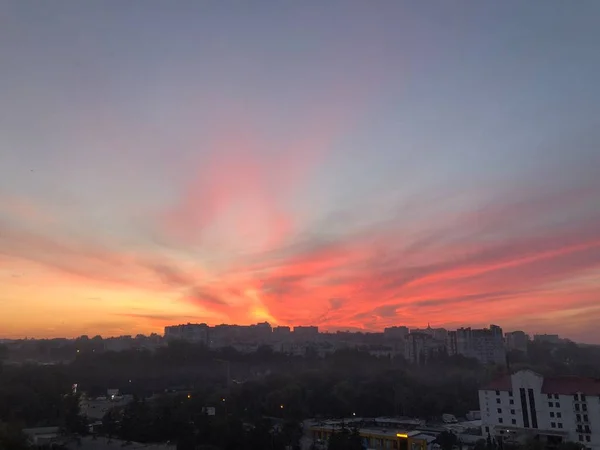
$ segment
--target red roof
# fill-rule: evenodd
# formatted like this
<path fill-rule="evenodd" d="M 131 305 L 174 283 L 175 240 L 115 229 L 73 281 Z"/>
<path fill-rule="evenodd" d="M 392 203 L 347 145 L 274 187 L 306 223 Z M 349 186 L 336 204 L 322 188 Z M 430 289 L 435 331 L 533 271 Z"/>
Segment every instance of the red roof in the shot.
<path fill-rule="evenodd" d="M 582 393 L 586 395 L 600 395 L 600 379 L 577 377 L 549 377 L 544 379 L 541 393 L 552 394 L 573 395 L 577 393 Z"/>
<path fill-rule="evenodd" d="M 504 375 L 500 377 L 493 380 L 486 385 L 481 388 L 483 390 L 512 391 L 512 384 L 510 375 Z"/>

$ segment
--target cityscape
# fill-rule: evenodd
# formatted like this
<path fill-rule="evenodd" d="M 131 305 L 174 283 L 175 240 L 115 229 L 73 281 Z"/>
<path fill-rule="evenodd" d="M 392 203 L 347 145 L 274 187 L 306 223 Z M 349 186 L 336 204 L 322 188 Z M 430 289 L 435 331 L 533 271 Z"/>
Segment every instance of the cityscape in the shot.
<path fill-rule="evenodd" d="M 600 0 L 245 0 L 0 0 L 0 450 L 600 450 Z"/>

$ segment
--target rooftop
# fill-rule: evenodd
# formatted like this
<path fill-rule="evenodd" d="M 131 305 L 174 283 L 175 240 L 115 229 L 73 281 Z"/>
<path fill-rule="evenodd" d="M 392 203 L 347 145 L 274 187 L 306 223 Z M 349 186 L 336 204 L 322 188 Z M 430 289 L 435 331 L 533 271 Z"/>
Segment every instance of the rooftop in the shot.
<path fill-rule="evenodd" d="M 568 376 L 564 377 L 544 377 L 541 392 L 547 394 L 573 395 L 577 393 L 582 393 L 586 395 L 600 395 L 600 379 L 589 378 L 581 377 Z M 503 375 L 482 387 L 481 390 L 512 391 L 511 375 Z"/>

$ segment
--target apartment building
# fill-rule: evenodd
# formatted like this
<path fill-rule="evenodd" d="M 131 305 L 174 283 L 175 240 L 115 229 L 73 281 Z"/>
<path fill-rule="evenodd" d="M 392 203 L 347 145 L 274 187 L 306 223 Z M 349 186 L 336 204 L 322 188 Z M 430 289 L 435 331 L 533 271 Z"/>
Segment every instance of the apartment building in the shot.
<path fill-rule="evenodd" d="M 482 431 L 485 437 L 489 434 L 497 439 L 521 442 L 532 437 L 538 437 L 543 441 L 554 443 L 569 441 L 582 443 L 589 450 L 600 450 L 600 380 L 576 377 L 545 377 L 530 370 L 524 370 L 500 378 L 479 390 L 479 400 L 482 416 Z"/>
<path fill-rule="evenodd" d="M 457 354 L 476 359 L 484 364 L 504 364 L 506 360 L 506 352 L 502 328 L 496 325 L 490 325 L 490 327 L 482 329 L 460 328 L 454 331 L 448 333 L 448 350 L 449 354 Z"/>

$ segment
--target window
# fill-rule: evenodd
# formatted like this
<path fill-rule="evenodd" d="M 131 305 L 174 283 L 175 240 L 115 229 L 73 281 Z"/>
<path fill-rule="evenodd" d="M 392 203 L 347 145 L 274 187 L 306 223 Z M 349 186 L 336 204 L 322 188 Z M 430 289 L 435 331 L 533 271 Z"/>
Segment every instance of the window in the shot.
<path fill-rule="evenodd" d="M 512 424 L 515 425 L 516 425 L 517 421 L 516 423 L 516 419 L 512 419 Z"/>
<path fill-rule="evenodd" d="M 554 412 L 550 412 L 550 417 L 553 417 L 551 418 L 555 417 L 555 416 Z"/>
<path fill-rule="evenodd" d="M 585 438 L 586 442 L 590 442 L 591 441 L 591 437 L 588 435 L 589 436 L 585 436 Z"/>
<path fill-rule="evenodd" d="M 580 394 L 580 398 L 582 402 L 585 402 L 586 401 L 586 397 L 585 394 Z"/>
<path fill-rule="evenodd" d="M 575 401 L 578 401 L 578 394 L 574 394 L 573 398 L 574 398 Z"/>
<path fill-rule="evenodd" d="M 556 395 L 555 393 L 554 398 L 558 400 L 559 399 L 559 395 L 557 393 Z"/>
<path fill-rule="evenodd" d="M 557 418 L 561 418 L 562 417 L 562 413 L 561 412 L 557 412 L 556 415 Z"/>
<path fill-rule="evenodd" d="M 497 411 L 500 415 L 502 413 L 502 409 L 501 408 L 497 408 Z"/>
<path fill-rule="evenodd" d="M 501 425 L 503 422 L 503 418 L 499 418 L 498 421 Z"/>
<path fill-rule="evenodd" d="M 513 396 L 513 392 L 511 391 L 508 392 L 509 397 L 512 397 Z"/>
<path fill-rule="evenodd" d="M 586 404 L 582 404 L 582 409 L 583 411 L 587 411 L 587 406 Z"/>
<path fill-rule="evenodd" d="M 511 409 L 510 412 L 513 416 L 515 414 L 515 410 L 513 409 Z"/>
<path fill-rule="evenodd" d="M 587 413 L 586 415 L 583 416 L 583 421 L 585 422 L 589 422 Z"/>
<path fill-rule="evenodd" d="M 485 428 L 485 432 L 488 433 L 489 433 L 489 426 L 486 426 Z"/>
<path fill-rule="evenodd" d="M 551 407 L 553 407 L 553 402 L 548 402 L 548 406 Z"/>
<path fill-rule="evenodd" d="M 497 398 L 496 401 L 497 404 L 500 404 L 501 403 L 501 399 L 499 398 Z"/>
<path fill-rule="evenodd" d="M 556 408 L 560 408 L 560 403 L 556 402 L 555 405 Z"/>
<path fill-rule="evenodd" d="M 558 428 L 562 429 L 563 428 L 563 424 L 560 422 L 557 423 Z"/>
<path fill-rule="evenodd" d="M 554 398 L 553 397 L 552 394 L 547 394 L 547 398 L 550 399 Z"/>
<path fill-rule="evenodd" d="M 498 395 L 500 395 L 500 391 L 498 390 L 495 391 L 496 395 L 500 396 Z"/>
<path fill-rule="evenodd" d="M 514 400 L 512 399 L 510 399 L 509 402 L 510 405 L 513 405 L 514 404 Z"/>
<path fill-rule="evenodd" d="M 582 415 L 578 414 L 576 415 L 576 419 L 578 422 L 581 421 L 581 416 Z"/>
<path fill-rule="evenodd" d="M 555 422 L 551 422 L 551 428 L 556 428 L 556 423 Z"/>
<path fill-rule="evenodd" d="M 579 404 L 575 404 L 575 409 L 576 411 L 580 411 L 580 409 Z"/>
<path fill-rule="evenodd" d="M 584 441 L 584 439 L 583 435 L 580 434 L 579 437 L 579 441 Z"/>
<path fill-rule="evenodd" d="M 589 425 L 585 425 L 584 431 L 586 431 L 584 432 L 589 434 L 590 432 L 591 434 L 590 427 Z"/>

